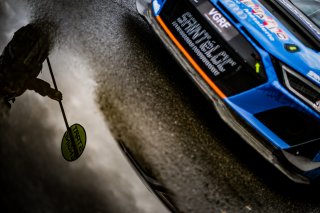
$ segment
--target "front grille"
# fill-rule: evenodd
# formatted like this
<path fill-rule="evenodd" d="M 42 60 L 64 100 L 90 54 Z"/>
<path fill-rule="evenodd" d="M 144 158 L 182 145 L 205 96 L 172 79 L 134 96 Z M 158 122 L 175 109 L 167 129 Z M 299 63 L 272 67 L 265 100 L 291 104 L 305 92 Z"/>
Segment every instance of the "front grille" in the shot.
<path fill-rule="evenodd" d="M 284 66 L 283 67 L 283 72 L 284 82 L 287 88 L 305 102 L 313 108 L 318 112 L 320 112 L 320 89 L 315 85 L 308 80 L 301 76 L 295 72 Z"/>

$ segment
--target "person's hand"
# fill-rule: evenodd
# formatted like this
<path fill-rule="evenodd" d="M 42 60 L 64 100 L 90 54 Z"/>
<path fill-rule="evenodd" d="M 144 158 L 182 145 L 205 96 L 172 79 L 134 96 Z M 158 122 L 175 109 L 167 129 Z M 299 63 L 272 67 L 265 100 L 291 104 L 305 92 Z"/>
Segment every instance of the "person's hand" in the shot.
<path fill-rule="evenodd" d="M 56 90 L 52 90 L 48 95 L 48 97 L 49 97 L 54 100 L 59 101 L 63 100 L 62 99 L 62 93 L 60 91 Z"/>

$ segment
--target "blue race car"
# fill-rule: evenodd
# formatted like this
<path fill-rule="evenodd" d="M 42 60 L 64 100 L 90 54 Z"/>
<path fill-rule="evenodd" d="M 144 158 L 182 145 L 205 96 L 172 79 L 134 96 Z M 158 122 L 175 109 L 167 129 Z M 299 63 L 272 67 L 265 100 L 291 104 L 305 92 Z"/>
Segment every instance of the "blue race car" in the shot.
<path fill-rule="evenodd" d="M 264 157 L 292 180 L 299 183 L 312 183 L 320 177 L 320 42 L 320 1 L 316 0 L 137 0 L 137 8 L 139 12 L 148 22 L 172 54 L 186 71 L 200 89 L 213 103 L 223 120 Z"/>

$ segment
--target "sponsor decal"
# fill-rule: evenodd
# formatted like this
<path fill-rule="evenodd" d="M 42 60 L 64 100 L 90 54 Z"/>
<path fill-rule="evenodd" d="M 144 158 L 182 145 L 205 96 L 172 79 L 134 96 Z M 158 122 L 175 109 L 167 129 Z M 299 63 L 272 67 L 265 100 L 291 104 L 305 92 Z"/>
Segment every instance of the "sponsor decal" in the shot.
<path fill-rule="evenodd" d="M 278 24 L 279 23 L 272 18 L 268 17 L 267 17 L 265 18 L 264 19 L 263 25 L 268 29 L 275 34 L 276 34 L 277 37 L 282 40 L 288 40 L 289 38 L 287 34 L 281 29 L 279 28 Z"/>
<path fill-rule="evenodd" d="M 247 19 L 248 16 L 244 12 L 239 6 L 239 5 L 231 0 L 222 0 L 221 2 L 231 11 L 238 17 L 243 20 L 246 19 Z"/>
<path fill-rule="evenodd" d="M 288 40 L 289 38 L 287 34 L 279 27 L 278 21 L 277 21 L 266 13 L 266 10 L 252 0 L 221 0 L 222 3 L 231 11 L 238 17 L 243 20 L 248 18 L 249 16 L 252 21 L 256 23 L 259 28 L 263 31 L 270 41 L 274 41 L 274 34 L 278 39 L 283 40 Z"/>
<path fill-rule="evenodd" d="M 251 19 L 252 21 L 256 23 L 259 28 L 260 28 L 270 41 L 275 41 L 275 40 L 272 33 L 267 29 L 263 23 L 261 23 L 261 21 L 248 9 L 244 9 L 244 10 Z"/>
<path fill-rule="evenodd" d="M 172 25 L 178 33 L 187 44 L 191 48 L 194 53 L 213 74 L 215 76 L 219 76 L 228 69 L 232 68 L 236 71 L 239 66 L 229 55 L 228 53 L 221 49 L 220 45 L 216 43 L 216 42 L 209 33 L 193 16 L 190 12 L 185 12 L 180 16 L 172 22 Z M 228 22 L 223 20 L 221 15 L 214 10 L 212 10 L 209 12 L 213 18 L 220 28 L 224 29 L 229 27 Z"/>
<path fill-rule="evenodd" d="M 271 17 L 267 15 L 266 14 L 265 10 L 260 6 L 257 4 L 256 4 L 251 0 L 240 0 L 241 3 L 245 5 L 251 9 L 251 11 L 247 10 L 246 9 L 247 13 L 251 12 L 254 16 L 261 20 L 263 24 L 263 29 L 264 28 L 268 29 L 269 31 L 273 33 L 281 40 L 288 40 L 289 38 L 287 34 L 281 29 L 279 28 L 278 23 L 278 22 Z M 261 28 L 262 27 L 261 25 L 257 25 Z"/>
<path fill-rule="evenodd" d="M 227 29 L 231 27 L 230 21 L 229 23 L 216 8 L 212 8 L 206 15 L 210 18 L 210 20 L 214 21 L 216 27 L 217 25 L 218 27 L 218 29 L 223 29 L 223 28 Z"/>
<path fill-rule="evenodd" d="M 262 20 L 265 20 L 269 18 L 265 13 L 263 9 L 258 5 L 254 4 L 252 7 L 252 13 L 257 17 Z"/>
<path fill-rule="evenodd" d="M 203 1 L 202 3 L 196 6 L 198 11 L 203 15 L 217 32 L 227 41 L 229 41 L 238 35 L 239 33 L 234 27 L 227 19 L 217 8 L 213 6 L 211 2 L 207 1 Z"/>

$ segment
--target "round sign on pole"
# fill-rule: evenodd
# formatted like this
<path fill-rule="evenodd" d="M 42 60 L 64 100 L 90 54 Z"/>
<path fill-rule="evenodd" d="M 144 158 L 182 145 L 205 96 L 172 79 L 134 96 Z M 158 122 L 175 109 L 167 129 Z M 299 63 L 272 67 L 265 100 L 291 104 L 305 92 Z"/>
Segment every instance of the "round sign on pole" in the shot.
<path fill-rule="evenodd" d="M 71 131 L 73 136 L 74 142 L 76 144 L 73 144 L 71 139 L 69 136 L 68 129 L 65 133 L 62 139 L 61 148 L 62 154 L 65 160 L 69 161 L 73 161 L 78 159 L 80 157 L 84 150 L 86 145 L 86 133 L 84 128 L 79 124 L 73 124 L 70 128 Z"/>

